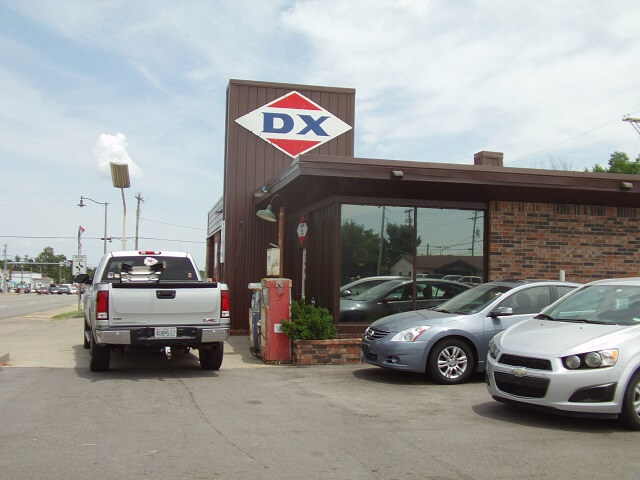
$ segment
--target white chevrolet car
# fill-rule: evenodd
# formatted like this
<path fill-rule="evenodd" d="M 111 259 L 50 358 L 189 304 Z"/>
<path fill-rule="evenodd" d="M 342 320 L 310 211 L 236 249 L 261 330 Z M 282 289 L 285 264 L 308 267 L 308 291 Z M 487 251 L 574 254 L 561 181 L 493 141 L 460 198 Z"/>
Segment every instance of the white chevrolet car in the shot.
<path fill-rule="evenodd" d="M 487 359 L 486 376 L 489 393 L 498 401 L 574 416 L 596 416 L 620 419 L 627 427 L 640 431 L 640 277 L 597 281 L 580 287 L 547 308 L 535 317 L 512 326 L 495 336 L 490 343 Z"/>

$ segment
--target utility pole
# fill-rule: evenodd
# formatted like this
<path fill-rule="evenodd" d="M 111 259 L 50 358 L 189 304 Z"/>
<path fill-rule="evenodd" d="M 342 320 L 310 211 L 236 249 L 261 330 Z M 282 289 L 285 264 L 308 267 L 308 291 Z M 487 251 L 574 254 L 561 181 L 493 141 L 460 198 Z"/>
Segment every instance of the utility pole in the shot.
<path fill-rule="evenodd" d="M 476 209 L 474 212 L 473 220 L 472 237 L 471 256 L 475 256 L 475 247 L 476 229 L 476 225 L 478 212 Z"/>
<path fill-rule="evenodd" d="M 629 116 L 623 117 L 623 121 L 631 123 L 632 127 L 639 133 L 640 133 L 640 118 L 633 118 Z"/>
<path fill-rule="evenodd" d="M 135 243 L 135 250 L 138 250 L 138 241 L 140 213 L 140 204 L 146 200 L 142 197 L 141 193 L 139 193 L 134 197 L 137 201 L 136 222 Z"/>
<path fill-rule="evenodd" d="M 382 215 L 380 231 L 379 242 L 378 262 L 377 267 L 377 275 L 380 275 L 381 269 L 381 265 L 383 249 L 384 230 L 385 220 L 385 216 L 386 206 L 382 206 Z"/>

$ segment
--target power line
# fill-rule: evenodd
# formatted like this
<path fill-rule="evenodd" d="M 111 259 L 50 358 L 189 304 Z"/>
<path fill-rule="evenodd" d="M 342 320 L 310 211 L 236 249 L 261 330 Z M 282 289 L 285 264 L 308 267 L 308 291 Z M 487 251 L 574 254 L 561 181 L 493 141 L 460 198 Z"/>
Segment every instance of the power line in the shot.
<path fill-rule="evenodd" d="M 49 239 L 56 240 L 54 239 L 65 240 L 73 240 L 78 238 L 75 236 L 70 237 L 58 236 L 36 236 L 14 235 L 0 235 L 0 238 L 34 239 Z M 139 237 L 140 239 L 162 241 L 176 242 L 193 243 L 199 243 L 203 244 L 207 242 L 203 241 L 198 241 L 178 239 L 152 238 L 154 237 Z M 103 237 L 83 237 L 84 240 L 103 240 Z M 121 240 L 123 237 L 111 236 L 110 239 L 117 240 Z M 127 237 L 127 240 L 131 240 L 132 237 Z"/>
<path fill-rule="evenodd" d="M 196 227 L 195 227 L 180 225 L 170 223 L 159 221 L 147 219 L 141 217 L 140 220 L 147 221 L 145 222 L 157 223 L 165 225 L 178 227 L 183 228 L 196 230 L 200 231 L 204 231 L 207 229 Z"/>
<path fill-rule="evenodd" d="M 193 243 L 202 244 L 206 244 L 206 241 L 195 241 L 191 240 L 173 239 L 154 238 L 152 237 L 138 237 L 141 239 L 148 240 L 165 241 L 172 242 Z"/>
<path fill-rule="evenodd" d="M 620 117 L 616 117 L 610 120 L 605 123 L 574 136 L 542 149 L 525 155 L 520 157 L 513 160 L 507 161 L 504 163 L 512 163 L 523 160 L 530 157 L 546 152 L 571 141 L 600 129 L 613 123 L 620 121 L 621 119 Z M 638 112 L 633 112 L 625 116 L 627 117 L 632 114 Z"/>

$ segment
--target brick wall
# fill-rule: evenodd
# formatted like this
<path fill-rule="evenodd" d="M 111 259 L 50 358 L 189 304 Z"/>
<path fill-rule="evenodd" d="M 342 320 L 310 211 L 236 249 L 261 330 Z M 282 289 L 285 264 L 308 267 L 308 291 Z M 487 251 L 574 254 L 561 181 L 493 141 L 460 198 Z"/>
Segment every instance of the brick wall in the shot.
<path fill-rule="evenodd" d="M 292 363 L 297 365 L 348 364 L 360 363 L 361 338 L 340 338 L 331 340 L 292 340 Z"/>
<path fill-rule="evenodd" d="M 566 280 L 584 282 L 610 277 L 640 276 L 640 208 L 629 208 L 579 205 L 495 201 L 490 204 L 488 224 L 489 240 L 488 279 L 519 278 L 558 279 L 560 269 L 565 271 Z"/>

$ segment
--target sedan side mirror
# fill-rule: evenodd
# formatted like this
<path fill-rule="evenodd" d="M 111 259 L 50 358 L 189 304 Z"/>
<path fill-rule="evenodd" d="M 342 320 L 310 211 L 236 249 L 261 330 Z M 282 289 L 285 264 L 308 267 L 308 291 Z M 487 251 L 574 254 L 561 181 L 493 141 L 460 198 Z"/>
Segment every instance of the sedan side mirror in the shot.
<path fill-rule="evenodd" d="M 348 297 L 352 295 L 352 294 L 351 290 L 347 289 L 341 292 L 341 297 Z"/>
<path fill-rule="evenodd" d="M 489 313 L 489 316 L 495 318 L 501 316 L 509 316 L 514 314 L 513 309 L 512 307 L 499 307 Z"/>

